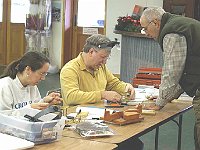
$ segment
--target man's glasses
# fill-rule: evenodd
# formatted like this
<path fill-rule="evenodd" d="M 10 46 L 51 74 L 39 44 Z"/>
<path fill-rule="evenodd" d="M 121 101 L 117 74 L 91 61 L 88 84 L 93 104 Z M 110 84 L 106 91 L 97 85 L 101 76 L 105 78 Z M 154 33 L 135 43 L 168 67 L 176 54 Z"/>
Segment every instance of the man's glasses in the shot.
<path fill-rule="evenodd" d="M 142 27 L 143 32 L 144 31 L 148 31 L 147 30 L 149 26 L 153 21 L 153 20 L 149 22 L 146 27 Z"/>
<path fill-rule="evenodd" d="M 104 61 L 108 61 L 106 60 L 110 59 L 110 55 L 104 56 L 100 55 L 100 56 Z M 96 53 L 99 53 L 99 51 L 98 51 L 94 48 L 93 48 Z"/>

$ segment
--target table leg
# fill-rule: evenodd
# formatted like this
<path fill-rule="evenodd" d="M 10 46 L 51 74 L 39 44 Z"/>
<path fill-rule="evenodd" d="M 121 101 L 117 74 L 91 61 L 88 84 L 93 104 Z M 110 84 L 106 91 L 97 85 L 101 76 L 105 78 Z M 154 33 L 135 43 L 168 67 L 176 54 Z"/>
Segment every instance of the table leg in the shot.
<path fill-rule="evenodd" d="M 182 134 L 182 121 L 183 115 L 181 114 L 180 113 L 178 123 L 177 121 L 173 119 L 172 121 L 176 123 L 178 127 L 178 141 L 177 150 L 181 150 L 181 146 Z"/>
<path fill-rule="evenodd" d="M 180 150 L 181 150 L 181 142 L 182 138 L 181 140 L 182 134 L 182 120 L 183 116 L 181 114 L 179 117 L 179 125 L 178 138 L 178 145 L 177 149 Z"/>
<path fill-rule="evenodd" d="M 155 150 L 158 150 L 158 141 L 159 131 L 159 127 L 156 127 L 155 140 Z"/>

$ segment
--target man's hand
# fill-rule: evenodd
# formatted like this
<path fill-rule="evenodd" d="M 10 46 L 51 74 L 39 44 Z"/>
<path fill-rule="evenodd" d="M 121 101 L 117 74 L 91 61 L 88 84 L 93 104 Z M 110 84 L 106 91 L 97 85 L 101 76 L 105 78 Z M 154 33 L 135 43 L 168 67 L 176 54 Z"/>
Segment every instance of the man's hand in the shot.
<path fill-rule="evenodd" d="M 159 110 L 163 108 L 163 106 L 153 105 L 149 105 L 147 106 L 143 106 L 143 109 L 154 110 Z"/>
<path fill-rule="evenodd" d="M 156 95 L 150 95 L 145 97 L 149 100 L 156 101 L 156 99 L 159 97 Z"/>
<path fill-rule="evenodd" d="M 120 101 L 122 97 L 120 94 L 114 91 L 105 91 L 101 92 L 101 96 L 103 100 L 104 99 L 114 102 Z"/>
<path fill-rule="evenodd" d="M 133 86 L 129 83 L 128 82 L 125 89 L 125 93 L 130 93 L 130 96 L 128 97 L 130 100 L 135 99 L 135 91 Z"/>

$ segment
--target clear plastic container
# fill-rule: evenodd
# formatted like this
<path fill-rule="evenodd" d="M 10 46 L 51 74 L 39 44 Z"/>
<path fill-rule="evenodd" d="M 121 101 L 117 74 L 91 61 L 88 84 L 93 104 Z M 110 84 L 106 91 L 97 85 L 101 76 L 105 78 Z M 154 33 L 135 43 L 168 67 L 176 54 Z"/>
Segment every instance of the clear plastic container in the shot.
<path fill-rule="evenodd" d="M 58 134 L 59 132 L 60 134 L 63 129 L 64 125 L 64 121 L 61 121 L 61 119 L 57 120 L 46 121 L 42 122 L 32 122 L 22 119 L 24 114 L 24 112 L 22 113 L 19 111 L 17 115 L 13 116 L 13 111 L 11 110 L 7 110 L 9 111 L 1 111 L 0 114 L 0 132 L 15 136 L 21 138 L 34 142 L 36 144 L 48 143 L 57 139 L 59 135 Z M 29 114 L 30 115 L 32 112 L 29 113 Z M 29 109 L 32 110 L 34 109 Z"/>

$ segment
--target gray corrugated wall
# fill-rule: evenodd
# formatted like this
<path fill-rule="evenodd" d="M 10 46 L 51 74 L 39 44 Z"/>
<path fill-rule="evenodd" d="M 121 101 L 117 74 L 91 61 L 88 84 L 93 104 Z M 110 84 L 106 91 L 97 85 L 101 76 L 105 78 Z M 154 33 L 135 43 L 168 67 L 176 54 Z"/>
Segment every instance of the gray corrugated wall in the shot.
<path fill-rule="evenodd" d="M 121 46 L 121 60 L 120 75 L 120 79 L 123 81 L 127 82 L 132 83 L 132 79 L 135 75 L 137 72 L 138 68 L 143 67 L 162 67 L 163 61 L 162 56 L 162 52 L 160 47 L 158 43 L 152 39 L 143 37 L 137 37 L 122 35 Z"/>

